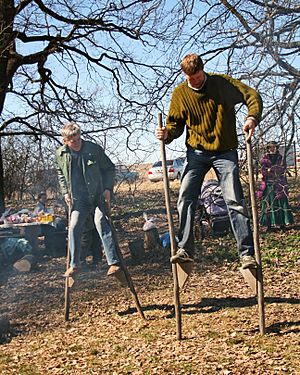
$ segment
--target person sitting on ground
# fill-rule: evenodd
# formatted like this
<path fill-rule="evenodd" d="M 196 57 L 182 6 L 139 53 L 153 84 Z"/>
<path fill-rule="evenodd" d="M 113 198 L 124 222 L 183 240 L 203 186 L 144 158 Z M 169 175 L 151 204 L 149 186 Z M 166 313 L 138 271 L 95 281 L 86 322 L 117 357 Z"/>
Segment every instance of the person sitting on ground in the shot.
<path fill-rule="evenodd" d="M 81 137 L 81 128 L 75 123 L 68 123 L 61 129 L 64 145 L 56 149 L 56 163 L 59 183 L 61 191 L 70 210 L 69 236 L 70 240 L 70 268 L 66 271 L 65 276 L 69 276 L 76 272 L 80 266 L 81 238 L 85 223 L 89 215 L 93 213 L 95 226 L 101 239 L 109 268 L 107 275 L 115 275 L 122 271 L 120 265 L 121 263 L 118 254 L 117 245 L 107 213 L 106 206 L 110 206 L 110 198 L 114 183 L 115 173 L 115 167 L 102 148 L 94 142 L 83 140 Z"/>
<path fill-rule="evenodd" d="M 286 225 L 292 224 L 294 223 L 292 211 L 288 202 L 288 189 L 286 176 L 285 176 L 287 168 L 282 156 L 279 152 L 279 146 L 277 142 L 272 141 L 267 144 L 267 151 L 265 155 L 263 155 L 261 162 L 261 168 L 262 180 L 256 195 L 262 199 L 260 224 L 268 230 L 268 231 L 277 226 L 284 230 Z"/>

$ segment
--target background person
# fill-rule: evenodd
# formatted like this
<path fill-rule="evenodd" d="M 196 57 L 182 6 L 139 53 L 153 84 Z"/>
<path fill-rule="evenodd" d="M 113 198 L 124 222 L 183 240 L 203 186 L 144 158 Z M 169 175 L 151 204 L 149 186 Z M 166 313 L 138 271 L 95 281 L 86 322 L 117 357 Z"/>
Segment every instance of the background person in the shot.
<path fill-rule="evenodd" d="M 53 208 L 49 208 L 47 204 L 48 200 L 47 193 L 43 191 L 38 194 L 38 202 L 33 212 L 34 217 L 35 216 L 51 214 L 54 214 L 54 210 Z M 65 220 L 58 216 L 56 214 L 52 223 L 51 221 L 51 225 L 58 231 L 62 231 L 65 230 L 66 224 Z"/>
<path fill-rule="evenodd" d="M 279 146 L 277 142 L 272 141 L 267 144 L 267 151 L 265 155 L 263 155 L 261 162 L 261 168 L 262 180 L 256 195 L 262 199 L 260 224 L 269 230 L 273 227 L 278 226 L 283 229 L 286 225 L 293 224 L 293 214 L 288 202 L 288 189 L 286 175 L 287 168 L 282 156 L 279 152 Z"/>
<path fill-rule="evenodd" d="M 112 275 L 121 271 L 115 240 L 112 231 L 105 209 L 105 200 L 109 205 L 110 199 L 110 195 L 114 185 L 115 167 L 102 148 L 93 142 L 82 140 L 80 127 L 74 123 L 68 123 L 62 128 L 61 132 L 63 139 L 64 145 L 57 149 L 56 154 L 56 159 L 58 178 L 61 190 L 66 202 L 71 208 L 71 216 L 69 225 L 70 241 L 70 268 L 66 271 L 65 276 L 73 274 L 80 267 L 81 237 L 85 223 L 90 214 L 93 214 L 95 226 L 101 239 L 108 264 L 110 266 L 107 274 Z"/>
<path fill-rule="evenodd" d="M 38 201 L 36 206 L 33 212 L 34 215 L 37 216 L 42 213 L 43 214 L 45 214 L 49 212 L 48 208 L 47 207 L 47 196 L 46 192 L 43 191 L 38 194 Z"/>
<path fill-rule="evenodd" d="M 250 222 L 246 212 L 241 184 L 240 182 L 237 151 L 238 143 L 236 126 L 235 105 L 244 103 L 248 109 L 248 114 L 244 124 L 243 129 L 247 136 L 246 141 L 250 140 L 257 123 L 261 120 L 262 102 L 260 95 L 253 89 L 230 76 L 204 72 L 202 58 L 196 54 L 189 54 L 181 61 L 181 67 L 186 79 L 173 90 L 166 126 L 162 129 L 156 128 L 155 133 L 157 138 L 169 143 L 174 139 L 180 137 L 186 129 L 187 163 L 182 177 L 177 206 L 179 215 L 178 251 L 171 259 L 172 263 L 193 261 L 195 249 L 193 229 L 196 206 L 198 197 L 205 174 L 213 167 L 220 184 L 224 199 L 227 205 L 232 228 L 237 244 L 243 268 L 255 268 L 253 237 L 250 227 Z"/>

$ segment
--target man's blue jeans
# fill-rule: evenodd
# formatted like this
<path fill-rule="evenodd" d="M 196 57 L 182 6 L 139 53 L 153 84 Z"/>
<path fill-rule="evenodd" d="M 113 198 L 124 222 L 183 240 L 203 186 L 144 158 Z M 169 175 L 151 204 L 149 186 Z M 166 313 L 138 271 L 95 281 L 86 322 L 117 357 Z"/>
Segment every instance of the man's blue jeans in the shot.
<path fill-rule="evenodd" d="M 195 212 L 202 183 L 205 175 L 212 167 L 215 171 L 221 187 L 223 196 L 227 206 L 232 229 L 236 240 L 240 256 L 254 254 L 253 238 L 249 220 L 244 203 L 243 193 L 239 177 L 238 157 L 236 150 L 231 150 L 224 152 L 214 152 L 195 150 L 188 147 L 187 154 L 187 163 L 182 178 L 177 207 L 179 215 L 179 231 L 178 236 L 179 240 L 178 247 L 186 250 L 193 257 L 195 250 L 193 231 Z"/>
<path fill-rule="evenodd" d="M 81 238 L 85 223 L 89 215 L 93 212 L 95 225 L 102 242 L 108 265 L 116 264 L 120 263 L 117 253 L 111 226 L 106 216 L 101 208 L 100 204 L 95 206 L 86 200 L 74 200 L 71 212 L 71 216 L 69 225 L 70 247 L 70 253 L 71 257 L 70 262 L 70 267 L 79 267 L 80 263 L 81 242 Z"/>

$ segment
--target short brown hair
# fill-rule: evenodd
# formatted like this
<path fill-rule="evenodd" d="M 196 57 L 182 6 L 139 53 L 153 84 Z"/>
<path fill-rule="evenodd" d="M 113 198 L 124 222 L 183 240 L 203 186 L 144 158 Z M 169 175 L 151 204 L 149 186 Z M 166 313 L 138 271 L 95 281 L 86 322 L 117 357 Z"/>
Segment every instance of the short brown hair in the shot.
<path fill-rule="evenodd" d="M 70 138 L 78 134 L 81 134 L 81 130 L 78 124 L 77 124 L 73 122 L 68 122 L 70 123 L 66 123 L 61 130 L 61 134 L 63 138 L 64 139 L 68 140 Z"/>
<path fill-rule="evenodd" d="M 270 148 L 270 147 L 275 146 L 277 151 L 279 151 L 279 144 L 275 141 L 271 141 L 267 143 L 267 150 L 271 149 Z"/>
<path fill-rule="evenodd" d="M 185 56 L 181 62 L 181 67 L 183 72 L 188 75 L 192 75 L 203 69 L 204 65 L 202 60 L 200 56 L 196 54 L 189 54 Z"/>
<path fill-rule="evenodd" d="M 41 199 L 44 195 L 47 199 L 47 195 L 45 191 L 41 191 L 38 195 L 38 200 Z"/>

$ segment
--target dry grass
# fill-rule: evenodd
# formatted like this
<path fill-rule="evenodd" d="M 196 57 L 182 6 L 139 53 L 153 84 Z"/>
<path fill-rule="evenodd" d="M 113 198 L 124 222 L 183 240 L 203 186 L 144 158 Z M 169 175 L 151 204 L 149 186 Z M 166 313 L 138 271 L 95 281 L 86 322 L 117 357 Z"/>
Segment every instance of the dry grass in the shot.
<path fill-rule="evenodd" d="M 167 229 L 166 215 L 161 210 L 164 206 L 162 183 L 150 184 L 144 181 L 134 196 L 125 193 L 126 189 L 116 195 L 118 204 L 114 208 L 115 222 L 120 240 L 120 244 L 146 316 L 146 321 L 142 320 L 136 312 L 131 294 L 105 275 L 107 267 L 104 262 L 99 270 L 87 267 L 79 277 L 71 293 L 71 321 L 66 323 L 63 318 L 64 290 L 64 280 L 62 276 L 65 266 L 65 259 L 41 257 L 37 270 L 28 274 L 15 274 L 10 269 L 0 273 L 1 313 L 9 316 L 11 323 L 11 331 L 2 338 L 0 357 L 0 372 L 7 375 L 16 374 L 69 374 L 73 375 L 90 374 L 197 374 L 201 375 L 222 374 L 300 374 L 299 366 L 300 360 L 299 344 L 300 332 L 299 309 L 300 300 L 299 287 L 299 255 L 300 240 L 297 228 L 284 233 L 263 234 L 261 238 L 264 272 L 266 326 L 267 332 L 263 337 L 259 333 L 258 310 L 256 299 L 238 271 L 238 264 L 234 241 L 231 236 L 216 239 L 208 237 L 198 247 L 195 269 L 185 292 L 181 292 L 183 341 L 176 341 L 176 327 L 173 312 L 173 285 L 168 256 L 165 252 L 147 252 L 147 258 L 142 262 L 133 261 L 129 256 L 127 245 L 129 240 L 142 238 L 142 210 L 150 210 L 157 219 L 157 224 L 160 234 Z M 299 185 L 294 185 L 292 199 L 298 221 L 299 207 Z M 172 205 L 175 205 L 178 186 L 176 181 L 171 183 Z M 269 254 L 276 249 L 277 259 L 273 259 Z M 135 203 L 128 207 L 133 198 Z"/>

